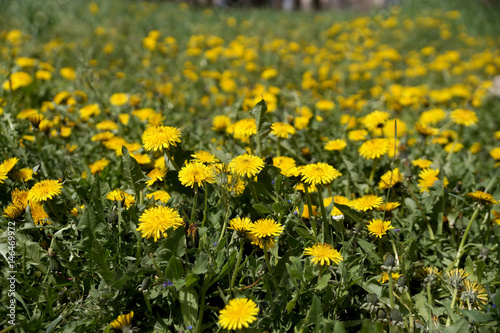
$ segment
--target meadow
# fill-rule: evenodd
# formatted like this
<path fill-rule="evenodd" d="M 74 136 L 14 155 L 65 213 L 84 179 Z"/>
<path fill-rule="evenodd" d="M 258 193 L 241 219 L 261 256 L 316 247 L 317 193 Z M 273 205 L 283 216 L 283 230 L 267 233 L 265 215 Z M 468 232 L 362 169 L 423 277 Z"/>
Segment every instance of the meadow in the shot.
<path fill-rule="evenodd" d="M 0 332 L 297 332 L 497 332 L 500 319 L 500 121 L 500 8 L 473 1 L 411 1 L 370 12 L 336 11 L 291 13 L 234 6 L 189 8 L 188 4 L 115 0 L 102 2 L 52 0 L 0 2 L 0 251 L 2 258 Z"/>

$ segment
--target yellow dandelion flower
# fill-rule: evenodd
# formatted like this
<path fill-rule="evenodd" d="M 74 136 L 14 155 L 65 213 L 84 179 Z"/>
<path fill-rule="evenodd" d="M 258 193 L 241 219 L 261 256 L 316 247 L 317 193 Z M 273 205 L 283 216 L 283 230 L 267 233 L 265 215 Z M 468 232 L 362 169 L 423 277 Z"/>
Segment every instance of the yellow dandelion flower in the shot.
<path fill-rule="evenodd" d="M 384 211 L 389 212 L 393 210 L 401 205 L 399 202 L 386 202 L 388 203 L 384 203 L 375 209 L 377 210 L 375 211 Z"/>
<path fill-rule="evenodd" d="M 257 314 L 259 313 L 259 309 L 254 301 L 246 298 L 238 298 L 230 300 L 223 310 L 219 311 L 219 324 L 223 329 L 232 330 L 246 328 L 257 319 Z"/>
<path fill-rule="evenodd" d="M 463 287 L 463 283 L 465 279 L 469 274 L 463 269 L 454 268 L 449 271 L 446 272 L 447 278 L 447 279 L 454 288 L 459 288 Z"/>
<path fill-rule="evenodd" d="M 219 161 L 214 155 L 209 152 L 201 150 L 198 151 L 191 155 L 194 159 L 195 162 L 210 164 L 218 163 Z"/>
<path fill-rule="evenodd" d="M 308 205 L 304 205 L 303 210 L 301 217 L 307 219 L 309 219 L 311 216 L 310 212 L 309 214 L 309 209 Z M 320 216 L 318 210 L 317 211 L 317 206 L 313 205 L 311 206 L 312 210 L 312 216 Z M 299 214 L 299 212 L 300 212 L 298 207 L 296 207 L 294 211 L 294 214 Z"/>
<path fill-rule="evenodd" d="M 320 162 L 313 164 L 309 164 L 303 167 L 301 171 L 302 176 L 301 180 L 305 182 L 310 185 L 326 185 L 330 183 L 335 179 L 342 175 L 341 173 L 330 165 L 325 163 Z"/>
<path fill-rule="evenodd" d="M 453 142 L 448 144 L 444 147 L 445 152 L 451 152 L 453 149 L 453 152 L 457 152 L 461 151 L 464 147 L 465 146 L 461 143 L 457 142 Z"/>
<path fill-rule="evenodd" d="M 127 332 L 131 331 L 131 322 L 134 315 L 133 311 L 128 314 L 124 315 L 119 315 L 117 319 L 116 319 L 110 323 L 110 327 L 115 329 L 122 330 L 122 332 Z M 91 6 L 93 4 L 97 7 L 97 4 L 91 2 Z"/>
<path fill-rule="evenodd" d="M 183 225 L 183 220 L 178 213 L 178 212 L 169 207 L 160 206 L 156 206 L 145 210 L 145 212 L 140 216 L 139 221 L 140 221 L 137 230 L 142 232 L 142 238 L 149 238 L 153 237 L 155 242 L 162 237 L 167 237 L 166 231 L 170 228 L 175 229 Z"/>
<path fill-rule="evenodd" d="M 283 232 L 284 228 L 283 226 L 272 219 L 267 218 L 263 218 L 258 220 L 252 224 L 250 228 L 250 232 L 254 237 L 267 239 L 268 238 L 280 235 Z"/>
<path fill-rule="evenodd" d="M 380 238 L 387 233 L 388 230 L 393 229 L 395 228 L 391 226 L 391 222 L 389 221 L 383 221 L 380 219 L 373 219 L 368 225 L 367 227 L 370 234 Z"/>
<path fill-rule="evenodd" d="M 103 158 L 99 160 L 90 165 L 89 166 L 90 170 L 92 174 L 95 174 L 99 172 L 103 171 L 106 166 L 109 165 L 110 161 L 105 158 Z"/>
<path fill-rule="evenodd" d="M 337 204 L 351 207 L 352 203 L 349 199 L 343 196 L 333 196 L 334 206 L 331 213 L 331 216 L 343 216 L 343 215 L 342 211 L 338 208 L 336 206 Z M 323 200 L 324 206 L 327 207 L 331 204 L 332 198 L 333 197 L 328 197 Z"/>
<path fill-rule="evenodd" d="M 29 191 L 27 190 L 20 190 L 16 188 L 12 191 L 11 195 L 12 199 L 12 203 L 19 208 L 23 210 L 28 206 L 28 201 Z"/>
<path fill-rule="evenodd" d="M 115 189 L 107 194 L 106 199 L 117 202 L 119 202 L 119 201 L 123 203 L 126 209 L 130 208 L 131 206 L 135 204 L 135 200 L 134 196 L 127 193 L 119 189 Z"/>
<path fill-rule="evenodd" d="M 467 195 L 477 201 L 484 204 L 492 204 L 494 205 L 498 203 L 493 197 L 491 194 L 483 192 L 484 191 L 477 191 L 469 193 Z"/>
<path fill-rule="evenodd" d="M 31 214 L 33 220 L 36 225 L 43 225 L 44 221 L 45 220 L 49 218 L 48 214 L 45 211 L 42 204 L 43 203 L 31 201 L 29 205 Z"/>
<path fill-rule="evenodd" d="M 362 121 L 363 125 L 369 130 L 373 132 L 374 130 L 379 129 L 383 129 L 384 125 L 389 118 L 390 114 L 384 111 L 380 111 L 376 110 L 378 111 L 374 111 L 363 118 Z"/>
<path fill-rule="evenodd" d="M 155 201 L 160 201 L 166 204 L 171 197 L 166 191 L 160 190 L 159 190 L 146 195 L 146 197 L 149 199 L 153 199 L 153 197 Z"/>
<path fill-rule="evenodd" d="M 79 110 L 80 117 L 82 121 L 86 121 L 91 118 L 90 117 L 94 116 L 98 116 L 100 113 L 100 108 L 98 104 L 91 104 L 83 107 Z"/>
<path fill-rule="evenodd" d="M 282 174 L 287 177 L 291 177 L 290 170 L 296 166 L 296 163 L 294 159 L 289 157 L 281 156 L 279 157 L 274 157 L 273 160 L 273 165 L 281 170 L 281 174 Z"/>
<path fill-rule="evenodd" d="M 491 149 L 489 153 L 491 157 L 495 160 L 500 160 L 500 147 L 496 147 L 492 149 Z"/>
<path fill-rule="evenodd" d="M 3 82 L 2 88 L 7 91 L 11 90 L 14 91 L 20 88 L 28 86 L 33 83 L 33 77 L 29 74 L 25 72 L 16 72 L 11 74 L 9 78 Z"/>
<path fill-rule="evenodd" d="M 433 162 L 429 160 L 425 159 L 422 159 L 420 158 L 413 161 L 412 160 L 412 165 L 424 169 L 429 168 L 432 164 Z"/>
<path fill-rule="evenodd" d="M 27 182 L 29 180 L 33 179 L 33 169 L 27 168 L 23 168 L 16 173 L 17 180 L 19 180 L 23 182 Z"/>
<path fill-rule="evenodd" d="M 9 204 L 8 206 L 4 208 L 3 212 L 4 216 L 9 217 L 13 219 L 15 219 L 19 217 L 23 214 L 23 209 L 21 209 L 17 206 L 13 204 Z"/>
<path fill-rule="evenodd" d="M 415 130 L 423 136 L 425 136 L 424 137 L 437 135 L 439 133 L 439 129 L 429 126 L 423 123 L 417 122 L 415 124 Z"/>
<path fill-rule="evenodd" d="M 197 162 L 191 162 L 182 167 L 178 175 L 180 181 L 184 186 L 193 188 L 195 184 L 198 186 L 202 186 L 205 181 L 209 183 L 215 182 L 214 173 L 212 168 L 201 163 Z"/>
<path fill-rule="evenodd" d="M 168 149 L 172 146 L 176 146 L 180 139 L 181 133 L 177 128 L 169 126 L 159 126 L 157 127 L 151 127 L 145 130 L 142 136 L 144 147 L 147 151 L 154 150 L 154 151 L 164 149 L 162 148 Z"/>
<path fill-rule="evenodd" d="M 310 247 L 306 248 L 304 251 L 304 255 L 312 256 L 311 263 L 318 265 L 330 265 L 332 261 L 332 263 L 338 264 L 344 260 L 341 254 L 329 244 L 323 243 L 318 243 Z"/>
<path fill-rule="evenodd" d="M 257 156 L 248 154 L 243 154 L 245 155 L 238 156 L 232 159 L 230 163 L 229 162 L 229 167 L 232 173 L 237 175 L 241 177 L 245 176 L 249 178 L 253 177 L 259 173 L 263 169 L 265 165 L 263 159 Z"/>
<path fill-rule="evenodd" d="M 212 121 L 212 129 L 216 131 L 223 131 L 231 125 L 231 121 L 229 117 L 222 115 L 218 115 L 220 116 L 215 116 L 213 120 Z"/>
<path fill-rule="evenodd" d="M 277 136 L 278 138 L 287 139 L 289 138 L 289 135 L 292 135 L 296 133 L 296 129 L 291 125 L 287 123 L 280 122 L 276 122 L 271 125 L 271 133 Z"/>
<path fill-rule="evenodd" d="M 460 296 L 460 302 L 461 308 L 467 308 L 470 310 L 475 309 L 480 310 L 488 301 L 488 295 L 484 287 L 480 284 L 466 279 L 463 284 L 463 289 Z"/>
<path fill-rule="evenodd" d="M 235 217 L 237 218 L 233 218 L 230 222 L 230 226 L 227 228 L 230 229 L 235 230 L 237 233 L 242 235 L 250 231 L 250 229 L 252 222 L 250 218 L 246 217 L 243 218 L 239 217 Z"/>
<path fill-rule="evenodd" d="M 121 106 L 125 104 L 129 101 L 129 98 L 127 94 L 123 93 L 114 93 L 109 99 L 111 105 L 117 106 Z"/>
<path fill-rule="evenodd" d="M 237 139 L 241 140 L 245 140 L 247 139 L 252 135 L 258 134 L 257 133 L 257 126 L 254 118 L 247 118 L 247 119 L 243 119 L 239 121 L 234 124 L 233 132 L 233 136 Z"/>
<path fill-rule="evenodd" d="M 97 124 L 96 125 L 96 129 L 101 130 L 111 131 L 112 130 L 116 130 L 119 128 L 118 124 L 113 121 L 109 120 L 105 120 L 103 121 L 102 121 Z"/>
<path fill-rule="evenodd" d="M 425 125 L 432 124 L 436 124 L 440 122 L 442 120 L 446 118 L 446 113 L 443 109 L 435 108 L 437 109 L 433 109 L 422 112 L 422 113 L 419 118 L 419 122 Z"/>
<path fill-rule="evenodd" d="M 60 194 L 62 189 L 62 184 L 57 180 L 42 180 L 34 185 L 30 190 L 28 196 L 28 200 L 31 202 L 39 202 L 48 200 Z"/>
<path fill-rule="evenodd" d="M 76 79 L 76 74 L 75 70 L 71 67 L 64 67 L 66 68 L 61 68 L 60 73 L 62 77 L 66 79 L 71 81 L 75 81 Z"/>
<path fill-rule="evenodd" d="M 335 107 L 335 103 L 331 101 L 327 100 L 321 100 L 315 103 L 315 107 L 319 110 L 324 111 L 329 111 L 334 109 Z"/>
<path fill-rule="evenodd" d="M 378 138 L 376 139 L 372 139 L 365 142 L 361 145 L 358 151 L 363 158 L 368 159 L 375 159 L 380 157 L 387 153 L 389 149 L 389 144 L 387 140 L 382 138 Z"/>
<path fill-rule="evenodd" d="M 478 122 L 478 118 L 475 112 L 471 110 L 461 109 L 456 109 L 450 113 L 450 117 L 453 122 L 457 124 L 469 127 L 476 124 Z"/>
<path fill-rule="evenodd" d="M 379 183 L 379 188 L 380 190 L 384 190 L 402 182 L 402 176 L 398 168 L 393 169 L 395 170 L 389 171 L 383 174 Z"/>
<path fill-rule="evenodd" d="M 389 280 L 389 276 L 387 272 L 384 272 L 380 278 L 377 280 L 382 284 L 384 284 L 388 282 Z M 399 277 L 403 274 L 397 273 L 391 273 L 393 281 L 398 281 Z"/>
<path fill-rule="evenodd" d="M 347 146 L 347 142 L 345 140 L 341 139 L 334 139 L 336 140 L 331 140 L 326 143 L 324 147 L 325 150 L 330 151 L 341 151 Z"/>
<path fill-rule="evenodd" d="M 147 177 L 151 178 L 150 180 L 146 181 L 146 183 L 149 187 L 150 186 L 157 181 L 162 181 L 165 176 L 166 176 L 166 171 L 168 171 L 164 168 L 156 168 L 147 174 Z"/>
<path fill-rule="evenodd" d="M 440 173 L 438 169 L 429 169 L 429 168 L 421 171 L 419 174 L 418 186 L 420 187 L 420 192 L 423 192 L 428 191 L 428 188 L 433 186 L 434 182 L 440 179 L 436 176 Z M 443 180 L 445 188 L 448 184 L 448 181 L 446 177 Z"/>
<path fill-rule="evenodd" d="M 352 202 L 352 207 L 360 211 L 367 211 L 378 207 L 382 204 L 383 200 L 383 198 L 375 195 L 367 195 L 357 199 Z"/>
<path fill-rule="evenodd" d="M 368 134 L 368 133 L 366 130 L 362 129 L 360 130 L 353 130 L 349 132 L 348 133 L 348 139 L 352 141 L 360 141 L 365 140 L 365 139 Z"/>

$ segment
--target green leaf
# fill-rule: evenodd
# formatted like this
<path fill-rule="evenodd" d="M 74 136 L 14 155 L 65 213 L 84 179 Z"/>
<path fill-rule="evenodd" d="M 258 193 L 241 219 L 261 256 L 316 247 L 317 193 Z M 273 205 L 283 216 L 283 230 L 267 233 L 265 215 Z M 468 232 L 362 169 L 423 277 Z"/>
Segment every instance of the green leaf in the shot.
<path fill-rule="evenodd" d="M 186 327 L 190 325 L 195 325 L 197 317 L 198 311 L 198 296 L 195 290 L 191 288 L 187 290 L 184 288 L 179 291 L 179 295 L 181 306 L 181 311 L 184 323 L 183 323 Z"/>
<path fill-rule="evenodd" d="M 257 128 L 257 132 L 260 132 L 261 127 L 264 122 L 264 114 L 265 114 L 267 110 L 267 105 L 263 98 L 260 102 L 258 102 L 250 112 L 252 116 L 256 121 Z"/>
<path fill-rule="evenodd" d="M 356 238 L 356 242 L 363 250 L 368 256 L 368 258 L 372 263 L 376 264 L 381 262 L 381 260 L 379 257 L 372 249 L 374 245 L 360 238 Z"/>
<path fill-rule="evenodd" d="M 476 274 L 478 278 L 478 283 L 482 283 L 481 282 L 483 275 L 483 273 L 486 267 L 486 265 L 484 261 L 483 260 L 480 260 L 476 261 L 475 265 L 476 269 L 475 267 Z"/>
<path fill-rule="evenodd" d="M 467 320 L 463 318 L 461 318 L 453 325 L 448 327 L 441 332 L 444 333 L 468 333 L 469 331 L 469 324 Z"/>
<path fill-rule="evenodd" d="M 479 322 L 483 323 L 492 321 L 495 319 L 490 313 L 486 313 L 476 310 L 460 310 L 461 313 L 467 317 L 475 322 Z"/>
<path fill-rule="evenodd" d="M 319 279 L 317 286 L 314 288 L 317 290 L 322 290 L 327 287 L 329 281 L 331 277 L 332 276 L 328 273 L 324 275 L 323 275 L 320 280 Z"/>
<path fill-rule="evenodd" d="M 465 264 L 466 272 L 470 275 L 474 274 L 475 269 L 474 268 L 474 263 L 471 257 L 469 256 L 468 255 L 465 261 Z"/>
<path fill-rule="evenodd" d="M 129 184 L 135 194 L 136 198 L 139 198 L 139 192 L 144 189 L 146 185 L 145 181 L 147 180 L 138 163 L 130 154 L 127 148 L 123 145 L 122 150 L 122 157 L 121 172 Z"/>
<path fill-rule="evenodd" d="M 49 333 L 53 331 L 56 326 L 65 318 L 63 317 L 65 316 L 61 315 L 54 320 L 53 320 L 47 328 L 45 332 L 45 333 Z"/>
<path fill-rule="evenodd" d="M 314 237 L 312 236 L 308 230 L 301 226 L 298 226 L 294 228 L 294 231 L 301 237 L 305 239 L 309 239 L 315 241 Z"/>
<path fill-rule="evenodd" d="M 198 274 L 203 274 L 207 272 L 208 271 L 209 259 L 209 255 L 203 252 L 201 253 L 200 253 L 196 260 L 194 264 L 193 271 L 193 273 Z"/>
<path fill-rule="evenodd" d="M 169 262 L 169 264 L 167 268 L 165 273 L 166 277 L 172 281 L 179 279 L 181 279 L 184 273 L 183 265 L 182 264 L 179 259 L 178 259 L 174 256 L 172 256 Z"/>
<path fill-rule="evenodd" d="M 345 216 L 347 216 L 355 222 L 361 221 L 363 219 L 362 215 L 351 208 L 347 206 L 338 204 L 334 204 L 334 206 L 340 210 Z"/>
<path fill-rule="evenodd" d="M 265 206 L 261 204 L 255 204 L 254 203 L 253 208 L 260 213 L 266 214 L 270 214 L 273 212 L 270 210 Z"/>
<path fill-rule="evenodd" d="M 322 315 L 323 311 L 322 310 L 321 302 L 318 296 L 314 295 L 313 298 L 311 305 L 306 317 L 303 328 L 305 328 L 314 324 L 316 325 L 316 329 L 320 326 L 323 318 Z"/>

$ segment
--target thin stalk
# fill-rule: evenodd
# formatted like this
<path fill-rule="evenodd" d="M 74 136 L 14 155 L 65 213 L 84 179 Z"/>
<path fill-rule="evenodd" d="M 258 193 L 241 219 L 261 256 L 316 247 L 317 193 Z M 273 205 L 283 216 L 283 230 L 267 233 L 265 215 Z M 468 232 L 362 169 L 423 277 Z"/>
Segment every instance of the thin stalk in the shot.
<path fill-rule="evenodd" d="M 278 136 L 277 141 L 277 157 L 280 157 L 281 155 L 281 140 Z"/>
<path fill-rule="evenodd" d="M 392 272 L 390 272 L 388 273 L 389 277 L 389 294 L 391 310 L 395 308 L 394 291 L 394 283 L 392 275 Z"/>
<path fill-rule="evenodd" d="M 118 200 L 117 205 L 118 203 L 118 253 L 122 254 L 121 249 L 121 242 L 122 236 L 121 238 L 122 230 L 122 226 L 124 222 L 123 220 L 122 213 L 122 204 L 121 200 Z M 120 259 L 121 257 L 119 256 L 118 258 L 119 264 L 121 260 Z"/>
<path fill-rule="evenodd" d="M 313 213 L 312 204 L 310 196 L 309 191 L 308 192 L 309 187 L 305 182 L 304 184 L 304 191 L 306 195 L 306 197 L 308 208 L 311 226 L 311 229 L 313 233 L 314 238 L 317 239 L 317 226 Z"/>
<path fill-rule="evenodd" d="M 238 272 L 239 270 L 242 259 L 243 253 L 244 239 L 242 238 L 240 238 L 240 246 L 239 250 L 236 264 L 234 270 L 232 278 L 230 283 L 230 287 L 231 291 L 233 294 L 234 296 L 233 290 Z"/>
<path fill-rule="evenodd" d="M 429 306 L 432 308 L 433 306 L 434 301 L 433 298 L 431 290 L 431 283 L 428 283 L 427 286 L 427 297 Z"/>
<path fill-rule="evenodd" d="M 269 257 L 267 243 L 267 241 L 263 241 L 264 245 L 264 254 L 265 260 L 268 270 L 269 276 L 270 276 L 275 288 L 275 290 L 278 290 L 278 284 L 272 274 L 272 272 Z"/>
<path fill-rule="evenodd" d="M 152 262 L 158 274 L 158 276 L 160 276 L 165 282 L 166 280 L 166 278 L 163 273 L 159 268 L 154 258 L 153 253 L 151 253 L 149 254 L 151 261 L 152 259 Z"/>
<path fill-rule="evenodd" d="M 149 299 L 147 296 L 146 292 L 143 292 L 144 299 L 145 299 L 148 311 L 152 317 L 153 315 L 154 317 L 154 313 L 153 313 Z"/>
<path fill-rule="evenodd" d="M 168 159 L 172 164 L 176 170 L 176 171 L 180 171 L 180 168 L 179 167 L 174 160 L 171 155 L 168 149 L 163 149 L 164 154 L 166 155 Z"/>
<path fill-rule="evenodd" d="M 260 136 L 258 132 L 255 136 L 256 138 L 257 146 L 257 150 L 258 154 L 256 154 L 260 157 L 262 157 L 261 154 L 261 147 Z"/>
<path fill-rule="evenodd" d="M 205 191 L 204 196 L 204 211 L 203 215 L 202 228 L 203 228 L 207 218 L 208 214 L 208 187 L 206 182 L 204 182 L 203 185 Z"/>
<path fill-rule="evenodd" d="M 324 206 L 322 191 L 322 187 L 318 185 L 317 189 L 319 200 L 320 205 L 323 219 L 323 239 L 330 241 L 329 221 L 327 218 L 326 210 Z"/>
<path fill-rule="evenodd" d="M 371 185 L 373 181 L 374 176 L 376 168 L 379 162 L 379 160 L 378 158 L 374 160 L 371 172 L 368 180 L 368 184 Z M 367 190 L 369 190 L 370 186 L 369 187 L 368 185 Z"/>
<path fill-rule="evenodd" d="M 206 275 L 202 286 L 201 288 L 199 312 L 197 321 L 195 329 L 195 332 L 199 333 L 202 332 L 203 319 L 205 307 L 206 292 L 210 283 L 210 280 Z"/>
<path fill-rule="evenodd" d="M 483 224 L 485 224 L 486 230 L 485 240 L 484 243 L 487 244 L 489 243 L 491 227 L 492 224 L 491 219 L 491 212 L 488 208 L 488 211 L 485 217 Z"/>
<path fill-rule="evenodd" d="M 474 212 L 467 226 L 463 236 L 462 237 L 457 253 L 456 257 L 451 267 L 453 267 L 457 268 L 461 256 L 462 256 L 466 240 L 467 240 L 468 234 L 473 223 L 478 213 L 480 208 L 477 208 Z"/>
<path fill-rule="evenodd" d="M 48 206 L 49 206 L 51 210 L 58 222 L 61 222 L 59 216 L 54 208 L 50 199 L 48 201 L 47 199 Z"/>
<path fill-rule="evenodd" d="M 190 224 L 193 224 L 195 221 L 197 205 L 198 191 L 198 184 L 196 183 L 194 183 L 194 194 L 193 203 L 190 220 Z"/>
<path fill-rule="evenodd" d="M 454 288 L 454 291 L 450 308 L 452 312 L 453 312 L 455 305 L 457 297 L 458 292 L 458 288 Z M 446 326 L 450 326 L 451 322 L 451 317 L 452 313 L 451 312 L 447 320 L 446 325 Z"/>

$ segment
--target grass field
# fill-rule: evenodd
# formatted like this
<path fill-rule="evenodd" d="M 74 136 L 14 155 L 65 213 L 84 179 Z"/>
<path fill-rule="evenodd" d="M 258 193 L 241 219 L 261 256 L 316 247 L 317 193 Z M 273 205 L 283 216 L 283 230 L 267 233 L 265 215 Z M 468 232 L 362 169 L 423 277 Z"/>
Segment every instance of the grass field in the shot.
<path fill-rule="evenodd" d="M 229 330 L 256 332 L 495 332 L 499 324 L 500 196 L 500 80 L 500 9 L 473 1 L 403 1 L 401 6 L 366 12 L 287 13 L 263 9 L 219 8 L 189 8 L 186 4 L 130 1 L 49 1 L 0 1 L 0 205 L 3 212 L 0 227 L 0 251 L 2 258 L 0 332 L 215 332 Z"/>

